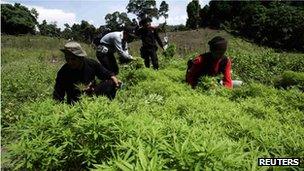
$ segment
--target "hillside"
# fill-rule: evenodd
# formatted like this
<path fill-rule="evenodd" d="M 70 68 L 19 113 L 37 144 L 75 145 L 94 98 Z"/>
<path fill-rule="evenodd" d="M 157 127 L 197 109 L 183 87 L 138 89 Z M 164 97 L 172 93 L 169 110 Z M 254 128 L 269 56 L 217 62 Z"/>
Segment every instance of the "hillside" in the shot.
<path fill-rule="evenodd" d="M 304 72 L 304 55 L 293 53 L 278 53 L 271 49 L 257 46 L 224 33 L 210 30 L 200 30 L 174 33 L 169 33 L 170 38 L 177 46 L 180 53 L 171 58 L 160 57 L 160 71 L 143 68 L 143 61 L 136 55 L 137 60 L 128 65 L 121 65 L 119 77 L 127 86 L 123 89 L 118 91 L 117 98 L 111 101 L 103 97 L 94 98 L 84 97 L 77 105 L 58 104 L 51 99 L 56 73 L 64 62 L 63 57 L 59 50 L 66 41 L 53 38 L 24 36 L 20 37 L 2 36 L 1 49 L 2 97 L 2 167 L 10 169 L 45 170 L 79 170 L 87 168 L 94 168 L 101 170 L 266 170 L 271 168 L 257 166 L 257 158 L 266 157 L 304 157 L 304 122 L 303 118 L 304 106 L 304 95 L 300 88 L 294 87 L 286 90 L 274 88 L 275 80 L 285 71 Z M 246 84 L 241 88 L 229 90 L 211 84 L 192 90 L 184 81 L 187 60 L 206 51 L 206 43 L 214 35 L 222 34 L 229 39 L 229 48 L 227 54 L 233 58 L 233 78 L 244 80 Z M 82 44 L 90 56 L 94 56 L 94 50 L 88 45 Z M 134 50 L 140 42 L 136 42 L 130 46 L 133 54 L 137 54 Z M 281 169 L 300 170 L 302 167 L 274 168 Z"/>
<path fill-rule="evenodd" d="M 203 53 L 208 51 L 208 41 L 214 37 L 219 35 L 229 39 L 229 38 L 233 37 L 228 34 L 228 33 L 221 31 L 209 29 L 196 29 L 198 30 L 194 30 L 175 32 L 168 32 L 167 35 L 170 42 L 173 43 L 177 46 L 177 50 L 178 54 L 182 57 L 186 56 L 190 53 Z M 136 54 L 139 52 L 137 51 L 133 51 L 133 49 L 135 49 L 140 48 L 141 44 L 140 41 L 139 41 L 132 44 L 131 47 L 135 47 L 136 48 L 131 48 L 131 52 Z M 160 35 L 161 39 L 162 38 L 166 35 L 162 32 Z"/>

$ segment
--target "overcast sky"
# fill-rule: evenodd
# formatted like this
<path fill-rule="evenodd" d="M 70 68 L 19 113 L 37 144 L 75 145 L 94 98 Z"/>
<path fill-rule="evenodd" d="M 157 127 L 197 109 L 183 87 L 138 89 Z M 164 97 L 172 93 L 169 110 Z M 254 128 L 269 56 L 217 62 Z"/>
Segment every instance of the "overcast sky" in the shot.
<path fill-rule="evenodd" d="M 105 24 L 105 19 L 106 14 L 115 12 L 116 11 L 123 12 L 127 12 L 126 7 L 129 1 L 130 0 L 64 0 L 5 0 L 3 1 L 1 0 L 1 3 L 19 3 L 30 8 L 34 8 L 39 12 L 38 21 L 41 23 L 44 19 L 48 22 L 56 22 L 61 29 L 66 22 L 71 25 L 74 23 L 80 23 L 81 20 L 85 20 L 97 27 Z M 185 24 L 187 17 L 186 7 L 190 0 L 165 0 L 169 5 L 169 16 L 166 22 L 170 25 Z M 164 18 L 160 18 L 159 20 L 153 19 L 153 24 L 157 25 L 164 22 Z M 200 0 L 200 5 L 202 7 L 209 3 L 210 0 Z M 162 0 L 157 0 L 157 6 L 158 8 Z M 136 17 L 131 14 L 127 14 L 131 19 Z"/>

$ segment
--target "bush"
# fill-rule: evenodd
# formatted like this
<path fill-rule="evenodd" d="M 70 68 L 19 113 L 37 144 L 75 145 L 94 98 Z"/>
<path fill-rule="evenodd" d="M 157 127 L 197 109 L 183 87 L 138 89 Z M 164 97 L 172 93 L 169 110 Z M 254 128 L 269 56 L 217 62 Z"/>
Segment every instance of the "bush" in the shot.
<path fill-rule="evenodd" d="M 302 71 L 301 73 L 290 71 L 285 71 L 281 76 L 281 77 L 276 80 L 275 86 L 277 87 L 281 87 L 285 89 L 291 87 L 296 87 L 304 91 L 304 74 Z"/>
<path fill-rule="evenodd" d="M 24 130 L 12 141 L 18 141 L 9 146 L 8 154 L 12 156 L 12 168 L 17 169 L 30 169 L 39 168 L 43 170 L 62 169 L 75 169 L 84 166 L 90 166 L 97 161 L 101 161 L 110 156 L 111 154 L 110 148 L 119 141 L 118 134 L 115 133 L 116 125 L 120 122 L 115 122 L 115 118 L 120 112 L 111 107 L 115 103 L 109 104 L 107 99 L 101 98 L 98 100 L 100 105 L 94 107 L 88 104 L 90 102 L 84 100 L 83 103 L 73 107 L 66 105 L 56 105 L 52 100 L 48 100 L 31 104 L 31 107 L 22 111 L 28 113 L 27 118 L 20 120 L 17 124 L 9 129 L 13 131 Z M 87 111 L 79 114 L 80 110 Z M 88 110 L 84 108 L 91 108 Z"/>
<path fill-rule="evenodd" d="M 140 69 L 145 67 L 144 64 L 144 60 L 141 58 L 136 58 L 136 59 L 130 62 L 127 67 L 129 67 L 131 69 L 135 70 Z"/>
<path fill-rule="evenodd" d="M 220 78 L 223 78 L 221 77 L 211 77 L 206 76 L 202 77 L 198 83 L 197 87 L 200 89 L 203 89 L 201 90 L 205 91 L 213 90 L 219 87 L 220 86 L 219 82 Z"/>
<path fill-rule="evenodd" d="M 275 77 L 281 73 L 287 70 L 291 70 L 295 72 L 304 72 L 304 56 L 300 53 L 277 53 L 272 49 L 263 48 L 249 43 L 245 41 L 238 40 L 230 39 L 227 55 L 231 57 L 233 61 L 232 67 L 233 73 L 233 79 L 237 78 L 242 80 L 246 82 L 252 82 L 256 81 L 264 84 L 273 85 Z"/>
<path fill-rule="evenodd" d="M 173 57 L 176 53 L 176 45 L 174 44 L 169 44 L 169 45 L 165 51 L 163 53 L 164 56 L 167 57 Z"/>

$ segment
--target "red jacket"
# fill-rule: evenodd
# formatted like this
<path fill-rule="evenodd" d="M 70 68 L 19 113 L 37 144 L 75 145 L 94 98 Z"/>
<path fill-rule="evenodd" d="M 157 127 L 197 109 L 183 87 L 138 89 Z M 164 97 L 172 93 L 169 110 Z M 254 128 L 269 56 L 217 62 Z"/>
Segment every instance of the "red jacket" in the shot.
<path fill-rule="evenodd" d="M 211 57 L 211 53 L 210 52 L 198 56 L 194 59 L 192 65 L 187 72 L 186 77 L 186 82 L 192 86 L 192 88 L 196 88 L 195 87 L 198 83 L 199 78 L 202 76 L 215 76 L 221 74 L 223 74 L 223 79 L 222 79 L 224 86 L 228 88 L 232 88 L 231 69 L 231 59 L 226 57 L 217 59 L 215 59 Z"/>

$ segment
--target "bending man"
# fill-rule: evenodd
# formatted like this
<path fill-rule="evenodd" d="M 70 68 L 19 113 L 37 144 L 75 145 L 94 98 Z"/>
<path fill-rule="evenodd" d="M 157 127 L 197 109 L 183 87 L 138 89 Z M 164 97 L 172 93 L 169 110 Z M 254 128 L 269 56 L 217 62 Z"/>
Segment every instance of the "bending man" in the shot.
<path fill-rule="evenodd" d="M 125 28 L 123 31 L 117 32 L 112 32 L 107 34 L 103 37 L 102 37 L 100 41 L 100 45 L 97 48 L 96 54 L 97 58 L 102 65 L 107 69 L 117 75 L 119 71 L 118 65 L 114 55 L 115 52 L 119 52 L 118 53 L 123 59 L 128 61 L 133 60 L 133 58 L 128 52 L 128 42 L 129 42 L 133 41 L 135 37 L 134 32 L 135 34 L 135 29 L 128 27 L 129 28 Z"/>

